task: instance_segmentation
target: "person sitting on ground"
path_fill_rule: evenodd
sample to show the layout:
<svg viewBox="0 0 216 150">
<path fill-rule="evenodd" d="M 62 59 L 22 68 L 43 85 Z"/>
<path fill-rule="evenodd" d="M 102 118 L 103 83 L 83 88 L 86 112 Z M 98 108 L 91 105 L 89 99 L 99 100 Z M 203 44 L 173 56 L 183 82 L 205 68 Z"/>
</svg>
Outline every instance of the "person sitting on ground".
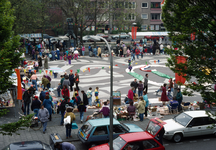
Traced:
<svg viewBox="0 0 216 150">
<path fill-rule="evenodd" d="M 133 117 L 135 114 L 136 108 L 137 107 L 133 106 L 133 101 L 129 101 L 131 102 L 128 104 L 130 104 L 127 109 L 129 116 L 133 121 Z"/>
</svg>

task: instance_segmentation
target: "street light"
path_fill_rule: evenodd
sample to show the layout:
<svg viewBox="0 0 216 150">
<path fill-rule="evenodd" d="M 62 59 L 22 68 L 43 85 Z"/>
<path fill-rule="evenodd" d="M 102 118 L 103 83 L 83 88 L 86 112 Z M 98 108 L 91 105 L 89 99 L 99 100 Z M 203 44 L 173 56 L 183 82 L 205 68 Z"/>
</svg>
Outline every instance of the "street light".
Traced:
<svg viewBox="0 0 216 150">
<path fill-rule="evenodd" d="M 101 39 L 107 44 L 110 56 L 110 135 L 109 140 L 110 144 L 109 147 L 110 145 L 110 150 L 113 150 L 113 60 L 112 53 L 110 47 L 110 46 L 105 38 L 98 36 L 88 36 L 93 39 L 97 39 L 99 38 Z"/>
</svg>

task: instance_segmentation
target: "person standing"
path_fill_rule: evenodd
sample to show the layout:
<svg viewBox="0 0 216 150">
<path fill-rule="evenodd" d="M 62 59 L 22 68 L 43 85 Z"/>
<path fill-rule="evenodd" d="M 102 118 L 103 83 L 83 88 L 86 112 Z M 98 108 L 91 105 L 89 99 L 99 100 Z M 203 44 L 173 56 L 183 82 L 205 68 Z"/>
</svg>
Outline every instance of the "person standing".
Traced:
<svg viewBox="0 0 216 150">
<path fill-rule="evenodd" d="M 31 105 L 31 109 L 35 114 L 36 117 L 38 117 L 38 113 L 41 106 L 41 102 L 38 100 L 38 96 L 35 96 L 33 100 Z"/>
<path fill-rule="evenodd" d="M 54 61 L 55 59 L 55 51 L 53 50 L 51 51 L 52 57 L 52 59 L 50 60 Z"/>
<path fill-rule="evenodd" d="M 42 59 L 40 55 L 38 55 L 38 61 L 39 67 L 42 67 Z"/>
<path fill-rule="evenodd" d="M 136 91 L 136 90 L 138 86 L 137 80 L 135 78 L 133 82 L 131 82 L 130 86 L 133 87 L 134 87 L 134 91 L 133 91 L 135 95 Z"/>
<path fill-rule="evenodd" d="M 146 103 L 145 108 L 145 117 L 147 117 L 147 114 L 149 103 L 148 97 L 146 92 L 144 91 L 143 90 L 143 95 L 144 93 L 143 98 Z"/>
<path fill-rule="evenodd" d="M 63 87 L 64 85 L 67 86 L 68 90 L 69 89 L 70 83 L 69 76 L 67 75 L 65 75 L 63 83 Z"/>
<path fill-rule="evenodd" d="M 133 119 L 134 114 L 135 116 L 136 107 L 133 105 L 133 101 L 130 101 L 129 104 L 130 104 L 127 108 L 128 113 L 130 118 L 131 118 L 132 121 Z"/>
<path fill-rule="evenodd" d="M 79 76 L 77 72 L 75 74 L 75 79 L 76 89 L 79 91 L 80 90 L 78 85 L 79 83 Z"/>
<path fill-rule="evenodd" d="M 53 104 L 49 97 L 49 96 L 46 95 L 44 101 L 43 102 L 43 106 L 49 111 L 49 115 L 51 116 L 48 117 L 51 122 L 52 118 L 52 112 Z"/>
<path fill-rule="evenodd" d="M 71 71 L 69 75 L 70 86 L 70 90 L 73 91 L 74 81 L 74 75 Z"/>
<path fill-rule="evenodd" d="M 66 85 L 63 85 L 63 89 L 62 89 L 61 93 L 64 98 L 66 97 L 70 97 L 70 93 L 69 90 Z"/>
<path fill-rule="evenodd" d="M 50 119 L 48 119 L 50 115 L 48 110 L 45 108 L 44 109 L 44 105 L 42 105 L 40 110 L 39 111 L 38 116 L 39 114 L 39 118 L 43 126 L 43 133 L 45 134 L 47 123 L 49 120 Z"/>
<path fill-rule="evenodd" d="M 65 53 L 64 58 L 64 62 L 66 66 L 67 63 L 67 55 Z"/>
<path fill-rule="evenodd" d="M 100 113 L 102 113 L 104 117 L 105 118 L 109 118 L 110 111 L 109 106 L 108 104 L 107 106 L 107 101 L 105 101 L 103 106 L 101 110 L 100 109 Z"/>
<path fill-rule="evenodd" d="M 60 60 L 60 51 L 58 47 L 56 51 L 57 56 L 57 60 Z"/>
<path fill-rule="evenodd" d="M 86 94 L 82 89 L 81 93 L 83 94 L 83 102 L 85 106 L 89 104 L 88 101 L 88 99 Z"/>
<path fill-rule="evenodd" d="M 142 81 L 139 81 L 138 86 L 138 97 L 142 96 L 143 94 L 143 86 Z"/>
<path fill-rule="evenodd" d="M 173 82 L 171 77 L 169 81 L 169 86 L 168 86 L 171 90 L 171 92 L 174 92 L 173 86 Z"/>
<path fill-rule="evenodd" d="M 144 81 L 144 85 L 143 92 L 145 89 L 147 95 L 148 87 L 148 74 L 146 74 L 145 77 Z"/>
<path fill-rule="evenodd" d="M 179 104 L 178 107 L 178 111 L 180 112 L 182 107 L 181 106 L 181 105 L 183 98 L 182 94 L 179 87 L 177 90 L 176 100 L 177 100 Z"/>
<path fill-rule="evenodd" d="M 87 89 L 87 93 L 88 103 L 91 107 L 92 105 L 92 88 L 90 87 L 88 91 Z"/>
<path fill-rule="evenodd" d="M 37 85 L 37 76 L 34 72 L 33 74 L 30 79 L 31 79 L 32 83 L 32 85 L 34 85 L 36 89 L 36 92 L 38 90 Z"/>
<path fill-rule="evenodd" d="M 101 55 L 101 50 L 100 46 L 98 46 L 98 50 L 97 51 L 98 55 L 96 56 L 100 56 L 98 57 L 102 58 Z"/>
<path fill-rule="evenodd" d="M 60 59 L 61 61 L 64 55 L 63 51 L 61 49 L 60 54 Z"/>
<path fill-rule="evenodd" d="M 44 63 L 44 69 L 48 69 L 49 68 L 48 65 L 48 60 L 47 56 L 45 56 Z"/>
<path fill-rule="evenodd" d="M 138 47 L 136 47 L 135 53 L 137 57 L 137 59 L 139 59 L 140 51 Z"/>
<path fill-rule="evenodd" d="M 127 48 L 125 44 L 123 44 L 123 54 L 125 58 L 127 54 Z"/>
<path fill-rule="evenodd" d="M 86 111 L 86 107 L 83 102 L 82 100 L 78 106 L 78 110 L 80 113 L 80 118 L 81 124 L 83 121 L 84 112 Z"/>
<path fill-rule="evenodd" d="M 82 49 L 82 56 L 86 55 L 85 54 L 85 46 L 83 44 Z"/>
<path fill-rule="evenodd" d="M 78 58 L 79 53 L 77 49 L 75 49 L 74 54 L 74 59 L 77 60 Z"/>
<path fill-rule="evenodd" d="M 24 92 L 23 96 L 24 110 L 24 115 L 26 115 L 26 108 L 27 110 L 27 115 L 29 115 L 29 104 L 31 103 L 31 99 L 32 93 L 31 94 L 30 90 L 28 90 Z"/>
<path fill-rule="evenodd" d="M 138 111 L 139 115 L 140 121 L 143 121 L 143 114 L 145 113 L 145 109 L 146 103 L 143 99 L 143 97 L 139 97 L 140 100 L 137 106 Z"/>
<path fill-rule="evenodd" d="M 70 116 L 71 120 L 70 124 L 67 124 L 65 125 L 66 129 L 66 139 L 68 139 L 68 137 L 73 137 L 71 135 L 72 123 L 75 119 L 75 116 L 73 112 L 72 114 L 72 109 L 73 111 L 72 107 L 68 107 L 67 109 L 66 107 L 66 114 L 65 112 L 64 118 L 68 118 L 66 117 Z"/>
<path fill-rule="evenodd" d="M 71 62 L 72 56 L 69 52 L 67 59 L 68 57 L 68 64 L 71 65 Z"/>
<path fill-rule="evenodd" d="M 44 87 L 43 91 L 40 92 L 39 100 L 40 99 L 43 103 L 43 99 L 44 101 L 46 94 L 45 89 Z"/>
<path fill-rule="evenodd" d="M 61 89 L 63 89 L 63 82 L 65 78 L 64 79 L 64 75 L 59 76 L 61 77 L 60 83 L 61 85 Z"/>
<path fill-rule="evenodd" d="M 178 86 L 178 85 L 175 81 L 175 79 L 173 80 L 174 84 L 173 97 L 176 97 L 178 90 L 177 92 Z"/>
<path fill-rule="evenodd" d="M 130 90 L 129 88 L 128 95 L 129 102 L 132 101 L 133 101 L 134 93 L 133 91 L 136 89 L 133 87 L 132 86 Z"/>
<path fill-rule="evenodd" d="M 92 55 L 92 48 L 90 44 L 88 48 L 89 52 L 89 57 L 93 56 Z"/>
<path fill-rule="evenodd" d="M 169 101 L 169 99 L 166 94 L 166 85 L 168 84 L 164 83 L 164 86 L 162 88 L 161 100 L 164 106 L 165 104 L 166 103 L 164 102 Z"/>
<path fill-rule="evenodd" d="M 59 82 L 57 90 L 58 96 L 59 97 L 60 97 L 61 89 L 61 84 Z"/>
</svg>

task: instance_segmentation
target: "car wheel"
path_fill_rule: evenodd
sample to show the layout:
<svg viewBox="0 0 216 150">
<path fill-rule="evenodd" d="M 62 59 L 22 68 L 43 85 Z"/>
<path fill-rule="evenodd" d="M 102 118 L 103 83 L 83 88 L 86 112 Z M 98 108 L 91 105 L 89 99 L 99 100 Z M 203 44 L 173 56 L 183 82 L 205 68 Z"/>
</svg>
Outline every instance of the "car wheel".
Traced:
<svg viewBox="0 0 216 150">
<path fill-rule="evenodd" d="M 178 133 L 173 136 L 173 141 L 176 143 L 180 142 L 182 139 L 182 134 L 180 133 Z"/>
<path fill-rule="evenodd" d="M 216 131 L 214 134 L 215 138 L 216 136 Z"/>
</svg>

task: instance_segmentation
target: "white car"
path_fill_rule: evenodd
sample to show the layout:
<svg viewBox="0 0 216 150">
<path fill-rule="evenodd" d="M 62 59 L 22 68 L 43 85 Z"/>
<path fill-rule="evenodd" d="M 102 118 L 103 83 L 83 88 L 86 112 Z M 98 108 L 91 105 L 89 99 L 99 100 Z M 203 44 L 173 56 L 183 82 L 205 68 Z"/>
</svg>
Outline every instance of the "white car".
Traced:
<svg viewBox="0 0 216 150">
<path fill-rule="evenodd" d="M 215 118 L 212 117 L 214 116 L 208 116 L 205 111 L 199 110 L 201 111 L 188 111 L 181 113 L 173 118 L 173 119 L 164 120 L 164 121 L 166 124 L 164 126 L 165 131 L 164 138 L 170 140 L 172 140 L 177 143 L 181 141 L 183 137 L 187 137 L 204 135 L 213 134 L 216 136 L 216 123 Z"/>
</svg>

